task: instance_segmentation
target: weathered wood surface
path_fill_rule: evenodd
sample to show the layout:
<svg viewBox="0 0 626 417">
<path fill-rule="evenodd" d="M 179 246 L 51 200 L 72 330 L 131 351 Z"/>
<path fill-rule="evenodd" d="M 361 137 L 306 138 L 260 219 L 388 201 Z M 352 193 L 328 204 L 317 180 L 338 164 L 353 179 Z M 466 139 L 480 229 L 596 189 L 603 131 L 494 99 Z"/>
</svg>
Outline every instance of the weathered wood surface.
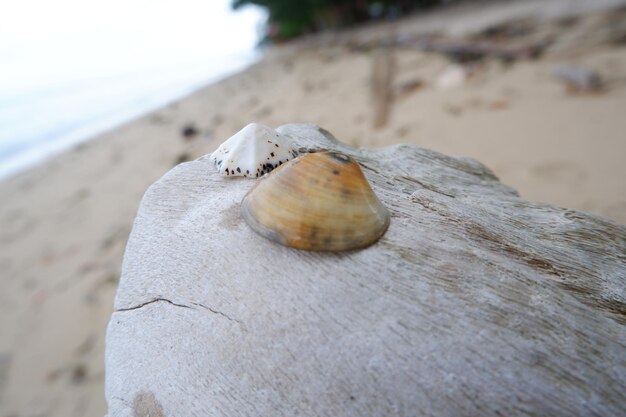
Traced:
<svg viewBox="0 0 626 417">
<path fill-rule="evenodd" d="M 286 125 L 279 129 L 297 139 L 303 149 L 337 148 L 359 159 L 376 192 L 393 214 L 389 230 L 377 244 L 364 250 L 340 254 L 302 252 L 280 246 L 255 235 L 239 217 L 239 203 L 254 181 L 219 177 L 207 158 L 177 166 L 149 189 L 145 195 L 126 250 L 123 273 L 107 335 L 106 384 L 109 417 L 130 416 L 596 416 L 620 415 L 626 407 L 626 333 L 625 329 L 626 227 L 586 213 L 524 201 L 477 161 L 453 158 L 409 145 L 373 150 L 356 150 L 342 145 L 313 125 Z"/>
</svg>

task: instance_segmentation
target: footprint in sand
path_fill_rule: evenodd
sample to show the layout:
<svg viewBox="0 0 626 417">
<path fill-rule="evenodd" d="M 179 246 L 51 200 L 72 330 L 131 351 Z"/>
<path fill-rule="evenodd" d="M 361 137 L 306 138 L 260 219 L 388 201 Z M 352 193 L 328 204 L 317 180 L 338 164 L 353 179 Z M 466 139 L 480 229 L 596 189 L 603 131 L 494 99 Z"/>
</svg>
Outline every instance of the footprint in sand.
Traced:
<svg viewBox="0 0 626 417">
<path fill-rule="evenodd" d="M 2 219 L 3 229 L 0 229 L 0 243 L 14 243 L 27 236 L 27 235 L 32 229 L 36 227 L 39 222 L 33 218 L 28 217 L 18 210 L 7 212 L 7 215 Z"/>
<path fill-rule="evenodd" d="M 601 214 L 622 223 L 626 223 L 626 201 L 619 201 L 605 206 L 601 208 L 600 213 Z"/>
<path fill-rule="evenodd" d="M 12 353 L 6 352 L 0 352 L 0 404 L 2 404 L 5 390 L 8 383 L 8 375 L 13 356 Z"/>
<path fill-rule="evenodd" d="M 531 168 L 531 173 L 535 176 L 544 179 L 572 185 L 576 185 L 587 178 L 587 174 L 585 170 L 579 166 L 571 162 L 565 161 L 549 161 L 538 164 Z"/>
</svg>

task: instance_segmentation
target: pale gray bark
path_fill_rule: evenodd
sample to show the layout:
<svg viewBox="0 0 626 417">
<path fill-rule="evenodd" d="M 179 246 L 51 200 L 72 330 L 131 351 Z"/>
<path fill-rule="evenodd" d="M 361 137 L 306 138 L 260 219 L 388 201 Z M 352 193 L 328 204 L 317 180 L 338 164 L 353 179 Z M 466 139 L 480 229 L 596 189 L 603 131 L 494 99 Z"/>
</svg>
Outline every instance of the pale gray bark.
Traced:
<svg viewBox="0 0 626 417">
<path fill-rule="evenodd" d="M 219 177 L 207 158 L 177 166 L 146 191 L 126 250 L 121 281 L 107 335 L 106 383 L 109 417 L 140 416 L 604 416 L 621 414 L 626 407 L 625 329 L 626 227 L 598 216 L 523 200 L 477 161 L 446 156 L 421 148 L 403 145 L 373 150 L 356 150 L 339 143 L 327 133 L 313 125 L 286 125 L 279 129 L 297 140 L 302 150 L 336 148 L 359 160 L 376 193 L 392 213 L 390 228 L 378 243 L 364 250 L 337 254 L 304 252 L 277 245 L 255 234 L 239 217 L 239 203 L 255 180 Z"/>
</svg>

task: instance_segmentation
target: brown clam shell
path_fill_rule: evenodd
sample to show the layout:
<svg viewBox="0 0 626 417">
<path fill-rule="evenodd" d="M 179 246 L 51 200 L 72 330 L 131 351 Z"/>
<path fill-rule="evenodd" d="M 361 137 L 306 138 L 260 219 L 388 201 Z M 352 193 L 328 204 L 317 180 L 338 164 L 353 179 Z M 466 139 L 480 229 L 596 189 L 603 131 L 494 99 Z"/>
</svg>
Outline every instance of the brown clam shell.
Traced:
<svg viewBox="0 0 626 417">
<path fill-rule="evenodd" d="M 390 219 L 389 212 L 374 193 L 362 172 L 358 163 L 346 155 L 333 151 L 306 154 L 281 165 L 259 181 L 245 196 L 241 205 L 241 215 L 252 229 L 264 237 L 281 244 L 299 249 L 319 251 L 341 251 L 366 247 L 379 239 L 387 229 Z"/>
</svg>

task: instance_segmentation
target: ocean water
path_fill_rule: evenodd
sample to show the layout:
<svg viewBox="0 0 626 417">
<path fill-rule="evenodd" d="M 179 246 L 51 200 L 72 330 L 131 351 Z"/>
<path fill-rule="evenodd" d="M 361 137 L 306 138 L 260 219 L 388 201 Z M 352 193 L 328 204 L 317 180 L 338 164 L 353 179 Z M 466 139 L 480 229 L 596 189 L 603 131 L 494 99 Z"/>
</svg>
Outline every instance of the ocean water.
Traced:
<svg viewBox="0 0 626 417">
<path fill-rule="evenodd" d="M 240 12 L 231 12 L 228 0 L 180 0 L 128 1 L 56 0 L 52 6 L 40 0 L 23 0 L 3 6 L 4 13 L 0 16 L 0 178 L 12 175 L 97 134 L 112 128 L 248 66 L 259 58 L 260 53 L 254 48 L 259 36 L 259 27 L 265 16 L 261 10 L 248 8 Z M 40 13 L 32 15 L 36 8 Z"/>
</svg>

